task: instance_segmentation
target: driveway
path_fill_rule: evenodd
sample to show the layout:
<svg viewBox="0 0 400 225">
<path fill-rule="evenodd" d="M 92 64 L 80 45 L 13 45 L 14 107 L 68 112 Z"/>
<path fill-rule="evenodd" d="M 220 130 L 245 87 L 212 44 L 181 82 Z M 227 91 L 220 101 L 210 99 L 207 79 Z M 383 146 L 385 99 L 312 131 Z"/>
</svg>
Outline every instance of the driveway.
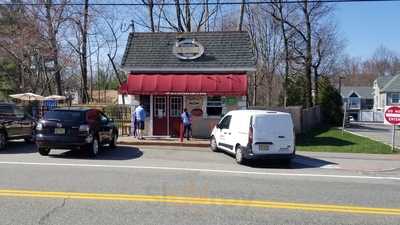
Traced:
<svg viewBox="0 0 400 225">
<path fill-rule="evenodd" d="M 384 124 L 376 123 L 369 123 L 355 122 L 357 123 L 352 123 L 351 122 L 350 127 L 346 128 L 345 129 L 356 134 L 367 137 L 374 140 L 379 141 L 383 143 L 391 145 L 392 133 L 392 126 Z M 397 127 L 395 140 L 395 144 L 399 149 L 400 147 L 400 129 L 398 128 Z"/>
</svg>

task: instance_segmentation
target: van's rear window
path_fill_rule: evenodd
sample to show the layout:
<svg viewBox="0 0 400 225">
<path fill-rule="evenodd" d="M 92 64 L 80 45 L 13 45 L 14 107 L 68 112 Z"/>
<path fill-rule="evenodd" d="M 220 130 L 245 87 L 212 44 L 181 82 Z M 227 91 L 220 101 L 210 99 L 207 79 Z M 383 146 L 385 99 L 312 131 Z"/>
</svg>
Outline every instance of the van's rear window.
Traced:
<svg viewBox="0 0 400 225">
<path fill-rule="evenodd" d="M 52 120 L 69 121 L 83 121 L 84 119 L 84 114 L 83 112 L 75 111 L 68 111 L 56 110 L 54 111 L 50 111 L 45 113 L 44 118 L 45 120 L 49 120 L 54 119 Z"/>
</svg>

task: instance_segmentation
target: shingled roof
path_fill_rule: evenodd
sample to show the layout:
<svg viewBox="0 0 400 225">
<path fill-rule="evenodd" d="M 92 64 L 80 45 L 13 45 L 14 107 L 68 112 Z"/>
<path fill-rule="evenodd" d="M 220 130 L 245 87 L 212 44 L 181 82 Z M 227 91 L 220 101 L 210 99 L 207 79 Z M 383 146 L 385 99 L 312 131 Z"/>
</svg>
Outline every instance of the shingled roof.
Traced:
<svg viewBox="0 0 400 225">
<path fill-rule="evenodd" d="M 377 78 L 377 84 L 380 89 L 384 88 L 384 86 L 395 76 L 387 75 L 385 76 L 381 76 Z"/>
<path fill-rule="evenodd" d="M 341 94 L 343 98 L 346 98 L 349 97 L 354 91 L 360 98 L 371 99 L 373 98 L 373 89 L 372 87 L 364 86 L 346 86 L 341 88 Z"/>
<path fill-rule="evenodd" d="M 399 75 L 393 76 L 391 80 L 387 82 L 382 90 L 384 92 L 400 92 L 400 73 Z"/>
<path fill-rule="evenodd" d="M 221 71 L 232 72 L 236 71 L 238 72 L 255 71 L 255 57 L 251 45 L 249 36 L 247 32 L 204 32 L 182 33 L 160 32 L 154 33 L 130 33 L 121 65 L 123 70 L 127 72 L 197 72 L 210 71 L 214 72 Z M 204 48 L 204 54 L 199 58 L 191 60 L 183 60 L 176 57 L 173 53 L 173 47 L 179 38 L 190 38 L 195 40 L 201 44 Z"/>
</svg>

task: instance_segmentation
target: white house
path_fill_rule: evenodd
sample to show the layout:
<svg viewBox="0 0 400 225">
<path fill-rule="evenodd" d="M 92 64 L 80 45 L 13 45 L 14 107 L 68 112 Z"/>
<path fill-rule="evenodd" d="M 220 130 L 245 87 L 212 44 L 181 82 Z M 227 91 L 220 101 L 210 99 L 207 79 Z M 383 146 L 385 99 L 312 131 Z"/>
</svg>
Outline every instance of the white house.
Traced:
<svg viewBox="0 0 400 225">
<path fill-rule="evenodd" d="M 400 73 L 399 75 L 393 76 L 382 76 L 377 78 L 374 82 L 373 88 L 374 90 L 374 110 L 377 111 L 384 111 L 385 107 L 391 105 L 400 105 Z"/>
<path fill-rule="evenodd" d="M 343 101 L 343 102 L 347 107 L 347 111 L 348 115 L 352 116 L 355 120 L 359 120 L 361 117 L 360 113 L 364 110 L 371 110 L 373 107 L 374 103 L 373 94 L 373 90 L 371 87 L 363 86 L 346 86 L 341 88 L 341 94 Z"/>
</svg>

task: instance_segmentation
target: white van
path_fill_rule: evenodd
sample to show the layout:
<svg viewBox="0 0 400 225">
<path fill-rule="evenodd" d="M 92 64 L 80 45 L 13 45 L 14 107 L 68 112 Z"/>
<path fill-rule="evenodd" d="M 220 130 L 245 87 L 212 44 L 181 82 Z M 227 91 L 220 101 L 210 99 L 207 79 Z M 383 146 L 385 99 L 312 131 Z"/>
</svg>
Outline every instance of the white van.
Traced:
<svg viewBox="0 0 400 225">
<path fill-rule="evenodd" d="M 281 112 L 258 110 L 236 110 L 226 114 L 214 128 L 210 137 L 210 146 L 212 151 L 223 150 L 236 155 L 236 161 L 241 164 L 250 159 L 259 158 L 267 158 L 280 159 L 289 164 L 291 160 L 295 155 L 295 137 L 292 119 L 290 114 Z"/>
</svg>

